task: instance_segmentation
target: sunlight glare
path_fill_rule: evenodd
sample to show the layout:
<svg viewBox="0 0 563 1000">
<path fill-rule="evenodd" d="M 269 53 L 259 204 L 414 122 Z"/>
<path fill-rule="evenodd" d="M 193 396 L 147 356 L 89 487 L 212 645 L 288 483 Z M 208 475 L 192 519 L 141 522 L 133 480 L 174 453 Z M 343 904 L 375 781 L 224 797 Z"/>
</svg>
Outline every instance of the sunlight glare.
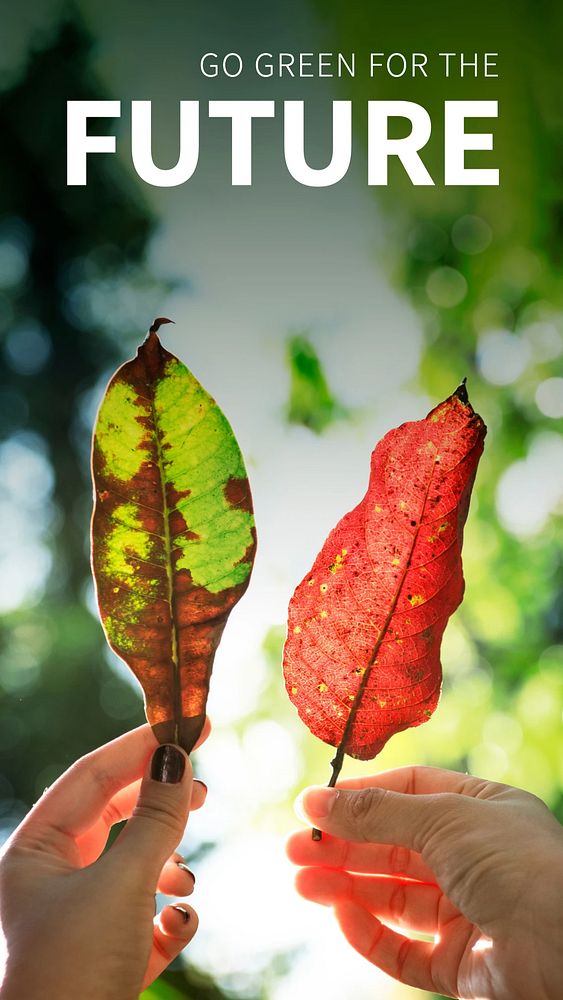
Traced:
<svg viewBox="0 0 563 1000">
<path fill-rule="evenodd" d="M 483 952 L 491 950 L 493 947 L 493 941 L 489 938 L 485 936 L 481 936 L 475 943 L 472 949 L 472 952 Z"/>
</svg>

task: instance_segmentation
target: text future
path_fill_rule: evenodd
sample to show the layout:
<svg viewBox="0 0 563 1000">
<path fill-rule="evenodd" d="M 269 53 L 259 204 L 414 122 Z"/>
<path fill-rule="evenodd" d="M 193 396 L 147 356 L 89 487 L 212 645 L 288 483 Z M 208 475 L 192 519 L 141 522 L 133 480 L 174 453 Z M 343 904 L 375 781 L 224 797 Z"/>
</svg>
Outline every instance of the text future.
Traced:
<svg viewBox="0 0 563 1000">
<path fill-rule="evenodd" d="M 369 101 L 367 105 L 368 126 L 367 181 L 370 186 L 387 186 L 389 159 L 396 156 L 414 186 L 433 186 L 435 182 L 420 154 L 432 136 L 432 120 L 424 106 L 408 101 Z M 303 101 L 284 101 L 283 106 L 283 152 L 288 171 L 297 182 L 308 187 L 327 187 L 338 183 L 347 173 L 352 157 L 352 102 L 332 101 L 332 148 L 330 160 L 326 166 L 313 169 L 306 160 L 305 106 Z M 153 158 L 151 101 L 131 101 L 131 148 L 134 168 L 142 180 L 155 187 L 174 187 L 184 184 L 194 175 L 199 159 L 200 106 L 198 101 L 181 101 L 179 116 L 179 155 L 175 165 L 165 169 L 157 166 Z M 444 101 L 444 120 L 443 174 L 445 186 L 494 186 L 499 184 L 499 170 L 491 166 L 466 166 L 466 151 L 493 151 L 492 132 L 474 131 L 466 124 L 471 120 L 498 117 L 498 101 L 482 101 Z M 115 153 L 117 141 L 114 134 L 88 134 L 88 119 L 121 118 L 121 101 L 68 101 L 67 106 L 67 185 L 86 186 L 88 155 L 96 153 Z M 252 151 L 255 119 L 275 118 L 275 101 L 260 101 L 209 101 L 208 118 L 229 120 L 231 144 L 231 182 L 234 187 L 252 185 Z M 400 138 L 390 137 L 390 120 L 406 120 L 409 134 Z"/>
</svg>

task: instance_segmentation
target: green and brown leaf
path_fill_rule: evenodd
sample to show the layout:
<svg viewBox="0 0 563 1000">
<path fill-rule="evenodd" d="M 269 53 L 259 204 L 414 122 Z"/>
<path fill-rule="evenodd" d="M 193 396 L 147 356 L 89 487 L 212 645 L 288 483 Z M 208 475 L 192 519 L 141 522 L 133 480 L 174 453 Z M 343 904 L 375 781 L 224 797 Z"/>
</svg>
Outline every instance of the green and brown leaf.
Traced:
<svg viewBox="0 0 563 1000">
<path fill-rule="evenodd" d="M 122 366 L 111 379 L 99 410 L 93 441 L 94 510 L 92 524 L 92 561 L 102 622 L 109 644 L 129 666 L 143 687 L 147 718 L 160 742 L 177 742 L 190 752 L 203 726 L 213 660 L 229 613 L 247 588 L 255 554 L 256 541 L 251 494 L 242 457 L 230 425 L 212 397 L 181 362 L 162 347 L 156 332 L 165 319 L 156 320 L 135 358 Z"/>
</svg>

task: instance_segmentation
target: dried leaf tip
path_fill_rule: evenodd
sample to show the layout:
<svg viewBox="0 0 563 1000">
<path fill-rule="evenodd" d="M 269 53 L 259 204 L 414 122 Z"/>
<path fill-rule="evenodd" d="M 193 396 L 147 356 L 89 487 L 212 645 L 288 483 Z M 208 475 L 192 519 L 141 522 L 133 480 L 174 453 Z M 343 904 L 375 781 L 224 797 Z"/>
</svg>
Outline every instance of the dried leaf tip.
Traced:
<svg viewBox="0 0 563 1000">
<path fill-rule="evenodd" d="M 453 395 L 457 396 L 460 401 L 465 404 L 469 404 L 469 399 L 466 386 L 467 381 L 467 377 L 464 377 L 462 381 L 454 391 Z"/>
<path fill-rule="evenodd" d="M 165 317 L 157 317 L 153 322 L 149 330 L 149 335 L 157 332 L 161 326 L 170 323 L 174 324 L 175 321 Z"/>
</svg>

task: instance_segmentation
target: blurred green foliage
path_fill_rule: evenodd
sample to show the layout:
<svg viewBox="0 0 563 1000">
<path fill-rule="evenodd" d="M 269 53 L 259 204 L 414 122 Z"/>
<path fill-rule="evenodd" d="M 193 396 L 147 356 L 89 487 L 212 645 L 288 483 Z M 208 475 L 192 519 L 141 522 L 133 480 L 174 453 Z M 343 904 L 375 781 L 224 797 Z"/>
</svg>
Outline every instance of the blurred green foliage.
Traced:
<svg viewBox="0 0 563 1000">
<path fill-rule="evenodd" d="M 160 976 L 149 988 L 142 992 L 141 996 L 142 1000 L 225 1000 L 225 993 L 218 988 L 209 977 L 205 976 L 197 970 L 191 970 L 188 981 L 183 970 L 169 971 L 165 976 Z"/>
<path fill-rule="evenodd" d="M 289 400 L 287 410 L 287 418 L 290 423 L 301 424 L 319 434 L 336 420 L 344 418 L 347 414 L 345 408 L 338 403 L 330 389 L 316 350 L 308 337 L 303 334 L 296 334 L 289 338 L 287 344 L 287 360 L 290 376 Z"/>
</svg>

